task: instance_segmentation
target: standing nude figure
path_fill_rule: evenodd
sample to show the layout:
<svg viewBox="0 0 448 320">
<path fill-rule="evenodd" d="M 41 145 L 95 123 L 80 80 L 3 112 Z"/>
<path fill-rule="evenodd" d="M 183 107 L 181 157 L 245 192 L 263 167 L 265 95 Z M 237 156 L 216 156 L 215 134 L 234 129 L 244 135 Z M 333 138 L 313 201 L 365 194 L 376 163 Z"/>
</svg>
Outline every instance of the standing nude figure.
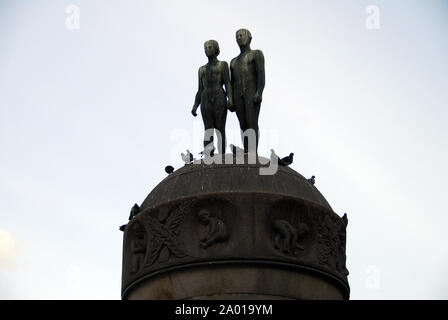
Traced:
<svg viewBox="0 0 448 320">
<path fill-rule="evenodd" d="M 240 125 L 245 154 L 249 151 L 257 153 L 259 136 L 259 132 L 258 121 L 263 92 L 265 84 L 265 80 L 264 57 L 262 51 L 258 50 L 251 50 L 250 45 L 252 36 L 248 29 L 241 29 L 236 32 L 236 40 L 241 52 L 238 56 L 233 59 L 230 64 L 231 74 L 231 83 L 233 91 L 233 100 L 234 106 Z M 255 146 L 250 146 L 247 138 L 243 134 L 249 129 L 253 129 L 255 134 Z"/>
<path fill-rule="evenodd" d="M 224 155 L 226 147 L 225 127 L 227 114 L 227 109 L 232 107 L 232 91 L 230 83 L 229 68 L 227 62 L 218 60 L 217 57 L 220 52 L 218 42 L 214 40 L 205 41 L 204 47 L 205 53 L 208 58 L 208 63 L 199 68 L 199 86 L 192 111 L 193 116 L 197 116 L 196 112 L 199 105 L 201 105 L 201 112 L 205 128 L 204 143 L 204 150 L 209 150 L 212 156 L 214 149 L 213 142 L 213 131 L 209 131 L 215 129 L 218 140 L 218 151 Z M 224 84 L 225 90 L 223 88 Z"/>
</svg>

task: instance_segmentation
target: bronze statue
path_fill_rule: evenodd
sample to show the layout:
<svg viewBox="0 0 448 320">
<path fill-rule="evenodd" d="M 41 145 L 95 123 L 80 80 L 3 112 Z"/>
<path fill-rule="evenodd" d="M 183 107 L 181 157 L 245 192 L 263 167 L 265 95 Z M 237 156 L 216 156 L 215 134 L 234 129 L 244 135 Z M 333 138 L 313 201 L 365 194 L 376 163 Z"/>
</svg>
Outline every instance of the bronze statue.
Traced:
<svg viewBox="0 0 448 320">
<path fill-rule="evenodd" d="M 208 58 L 208 63 L 200 68 L 198 73 L 199 85 L 192 111 L 193 116 L 197 116 L 196 112 L 200 103 L 201 111 L 205 129 L 204 142 L 204 150 L 210 149 L 211 156 L 214 150 L 213 142 L 213 132 L 209 132 L 215 128 L 218 139 L 218 151 L 224 155 L 226 147 L 225 128 L 227 113 L 227 108 L 231 108 L 232 104 L 232 91 L 230 83 L 229 68 L 227 62 L 218 60 L 217 57 L 220 52 L 218 42 L 214 40 L 205 41 L 204 47 L 205 53 Z M 225 90 L 223 88 L 224 84 Z"/>
<path fill-rule="evenodd" d="M 231 74 L 231 82 L 233 93 L 233 107 L 230 111 L 236 111 L 242 133 L 244 152 L 248 152 L 249 144 L 247 138 L 243 135 L 249 128 L 254 130 L 256 139 L 255 144 L 255 153 L 257 153 L 259 136 L 258 120 L 265 82 L 264 56 L 261 50 L 251 50 L 250 45 L 252 38 L 251 33 L 246 29 L 241 29 L 236 32 L 236 40 L 241 52 L 236 58 L 232 59 L 230 64 Z"/>
</svg>

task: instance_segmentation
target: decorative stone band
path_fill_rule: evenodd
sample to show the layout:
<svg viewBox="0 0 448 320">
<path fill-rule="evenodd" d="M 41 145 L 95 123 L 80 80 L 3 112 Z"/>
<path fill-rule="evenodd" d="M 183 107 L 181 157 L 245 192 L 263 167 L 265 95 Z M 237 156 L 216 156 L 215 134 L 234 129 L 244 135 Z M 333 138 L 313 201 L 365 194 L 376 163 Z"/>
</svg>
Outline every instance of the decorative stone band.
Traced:
<svg viewBox="0 0 448 320">
<path fill-rule="evenodd" d="M 147 205 L 141 212 L 130 221 L 125 230 L 123 250 L 122 299 L 132 298 L 132 293 L 144 284 L 159 283 L 152 288 L 165 288 L 164 294 L 160 295 L 154 292 L 148 296 L 153 298 L 176 299 L 196 298 L 206 295 L 216 295 L 223 298 L 222 286 L 213 286 L 210 282 L 223 280 L 217 274 L 227 274 L 227 279 L 241 279 L 232 289 L 231 281 L 227 283 L 225 292 L 232 294 L 261 294 L 266 297 L 303 298 L 316 298 L 312 295 L 297 295 L 293 291 L 277 292 L 275 286 L 266 283 L 278 276 L 277 287 L 291 275 L 302 275 L 296 287 L 303 283 L 321 283 L 314 289 L 322 288 L 322 282 L 336 290 L 341 298 L 349 299 L 348 271 L 345 264 L 346 224 L 328 205 L 322 205 L 297 197 L 271 193 L 238 191 L 201 194 L 193 197 L 178 198 L 152 207 Z M 198 277 L 201 273 L 209 276 L 202 286 L 197 284 L 189 290 L 166 284 L 167 274 L 171 280 L 183 274 L 184 280 L 196 273 Z M 333 298 L 339 295 L 321 296 L 316 297 Z M 253 281 L 257 282 L 255 291 Z M 214 274 L 213 270 L 222 270 Z M 240 276 L 247 273 L 245 279 Z"/>
</svg>

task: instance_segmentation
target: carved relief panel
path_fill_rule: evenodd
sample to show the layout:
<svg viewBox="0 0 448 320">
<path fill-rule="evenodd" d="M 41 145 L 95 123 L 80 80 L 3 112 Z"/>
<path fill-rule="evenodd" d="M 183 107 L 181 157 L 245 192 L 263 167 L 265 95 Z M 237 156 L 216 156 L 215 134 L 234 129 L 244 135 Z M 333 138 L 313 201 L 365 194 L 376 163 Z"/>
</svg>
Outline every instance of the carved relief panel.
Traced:
<svg viewBox="0 0 448 320">
<path fill-rule="evenodd" d="M 306 207 L 304 205 L 293 200 L 280 200 L 273 204 L 270 211 L 269 226 L 272 244 L 277 253 L 291 257 L 295 257 L 300 256 L 303 252 L 307 250 L 307 242 L 309 242 L 310 236 L 310 225 Z"/>
</svg>

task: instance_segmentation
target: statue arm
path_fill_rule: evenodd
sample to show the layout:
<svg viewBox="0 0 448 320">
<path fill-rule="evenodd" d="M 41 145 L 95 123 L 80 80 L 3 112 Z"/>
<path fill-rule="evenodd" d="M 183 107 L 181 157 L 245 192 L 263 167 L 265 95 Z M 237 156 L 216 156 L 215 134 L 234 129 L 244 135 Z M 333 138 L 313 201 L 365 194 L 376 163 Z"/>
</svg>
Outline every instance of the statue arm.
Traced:
<svg viewBox="0 0 448 320">
<path fill-rule="evenodd" d="M 229 68 L 227 62 L 223 62 L 223 79 L 226 93 L 228 97 L 228 107 L 232 112 L 233 108 L 233 98 L 232 87 L 230 79 L 230 75 Z"/>
<path fill-rule="evenodd" d="M 260 98 L 261 99 L 265 85 L 265 75 L 264 56 L 262 52 L 263 51 L 257 50 L 257 55 L 256 53 L 255 61 L 257 76 L 257 91 L 256 93 Z"/>
<path fill-rule="evenodd" d="M 233 68 L 233 60 L 234 60 L 233 58 L 230 64 L 230 84 L 232 88 L 232 95 L 233 93 L 234 83 Z M 233 99 L 233 96 L 232 97 Z"/>
<path fill-rule="evenodd" d="M 234 66 L 234 60 L 236 59 L 232 59 L 230 63 L 230 78 L 231 94 L 230 96 L 232 97 L 232 109 L 229 110 L 233 112 L 235 111 L 235 104 L 236 100 L 234 98 L 233 93 L 234 95 L 235 81 L 233 72 Z"/>
<path fill-rule="evenodd" d="M 201 97 L 203 89 L 201 75 L 201 69 L 199 69 L 198 74 L 198 90 L 195 97 L 195 101 L 191 113 L 192 111 L 193 116 L 195 116 L 197 115 L 196 111 L 201 102 Z"/>
</svg>

